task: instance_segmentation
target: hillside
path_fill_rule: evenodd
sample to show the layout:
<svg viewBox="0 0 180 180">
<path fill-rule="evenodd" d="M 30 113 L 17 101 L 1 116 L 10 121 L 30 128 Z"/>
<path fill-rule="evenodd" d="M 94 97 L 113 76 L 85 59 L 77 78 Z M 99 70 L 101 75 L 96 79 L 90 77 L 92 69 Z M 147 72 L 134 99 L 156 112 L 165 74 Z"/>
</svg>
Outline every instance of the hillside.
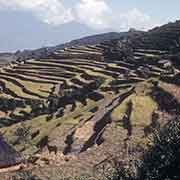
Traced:
<svg viewBox="0 0 180 180">
<path fill-rule="evenodd" d="M 17 150 L 29 158 L 28 165 L 33 172 L 44 179 L 47 177 L 65 176 L 72 177 L 83 174 L 88 174 L 93 175 L 94 171 L 97 179 L 102 176 L 97 170 L 107 158 L 118 155 L 122 162 L 127 161 L 130 150 L 134 158 L 139 158 L 151 143 L 151 136 L 153 131 L 164 126 L 168 121 L 172 117 L 179 114 L 180 110 L 180 69 L 178 57 L 170 47 L 171 43 L 166 48 L 163 41 L 159 35 L 162 31 L 163 38 L 167 25 L 147 32 L 135 34 L 119 38 L 113 38 L 109 40 L 109 34 L 106 41 L 88 45 L 90 40 L 82 40 L 83 45 L 74 40 L 72 48 L 71 45 L 63 49 L 57 46 L 51 53 L 42 56 L 38 58 L 30 58 L 26 60 L 19 59 L 8 64 L 0 68 L 0 83 L 1 91 L 0 98 L 1 102 L 0 109 L 0 131 L 8 142 Z M 24 141 L 20 139 L 22 130 L 28 130 Z M 176 31 L 168 30 L 175 39 L 180 38 L 179 34 L 175 36 Z M 157 48 L 153 43 L 158 34 L 159 47 Z M 179 22 L 172 24 L 172 29 L 179 29 Z M 166 42 L 172 42 L 171 35 Z M 148 42 L 144 42 L 147 36 Z"/>
<path fill-rule="evenodd" d="M 143 33 L 138 36 L 131 37 L 132 43 L 133 41 L 134 46 L 141 48 L 153 49 L 154 48 L 160 50 L 166 50 L 173 51 L 173 53 L 178 52 L 180 47 L 180 38 L 179 40 L 180 32 L 180 21 L 176 21 L 176 22 L 167 24 L 153 29 Z"/>
<path fill-rule="evenodd" d="M 0 53 L 0 67 L 9 63 L 14 60 L 16 60 L 16 58 L 13 53 Z"/>
<path fill-rule="evenodd" d="M 33 50 L 29 50 L 17 51 L 14 55 L 18 58 L 24 59 L 37 58 L 47 57 L 48 55 L 52 53 L 56 50 L 58 50 L 70 47 L 77 46 L 95 45 L 99 44 L 106 41 L 110 41 L 114 39 L 119 39 L 123 37 L 125 37 L 129 34 L 131 34 L 131 32 L 119 32 L 121 33 L 114 32 L 110 32 L 108 33 L 100 34 L 89 36 L 74 40 L 71 41 L 66 43 L 57 45 L 58 46 L 46 47 Z"/>
</svg>

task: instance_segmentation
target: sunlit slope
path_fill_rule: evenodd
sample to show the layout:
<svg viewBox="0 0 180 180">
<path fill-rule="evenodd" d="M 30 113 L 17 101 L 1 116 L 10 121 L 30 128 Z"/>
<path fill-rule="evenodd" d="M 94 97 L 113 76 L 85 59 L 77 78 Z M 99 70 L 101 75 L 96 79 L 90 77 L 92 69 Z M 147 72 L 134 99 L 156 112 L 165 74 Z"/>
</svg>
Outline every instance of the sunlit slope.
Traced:
<svg viewBox="0 0 180 180">
<path fill-rule="evenodd" d="M 82 166 L 88 156 L 92 156 L 92 162 L 90 159 L 87 163 L 92 164 L 102 160 L 105 156 L 107 149 L 113 153 L 118 148 L 123 149 L 125 141 L 129 141 L 135 144 L 144 147 L 149 143 L 149 137 L 154 129 L 166 123 L 167 122 L 158 121 L 163 113 L 168 116 L 179 112 L 179 78 L 180 69 L 168 59 L 163 58 L 169 55 L 169 51 L 161 51 L 154 49 L 133 49 L 132 57 L 125 59 L 116 53 L 111 42 L 93 46 L 83 46 L 68 48 L 61 50 L 57 50 L 47 57 L 39 59 L 31 59 L 24 61 L 14 61 L 0 69 L 0 83 L 1 91 L 0 98 L 1 102 L 0 109 L 0 130 L 11 144 L 17 149 L 27 154 L 33 154 L 37 152 L 47 152 L 47 142 L 58 148 L 58 153 L 62 153 L 66 156 L 71 155 L 79 155 L 83 154 L 81 161 Z M 22 121 L 24 126 L 28 127 L 30 144 L 25 145 L 17 140 L 16 130 L 22 127 Z M 102 154 L 102 157 L 95 153 L 97 151 Z M 77 162 L 73 160 L 75 167 Z M 177 91 L 173 90 L 175 87 Z"/>
</svg>

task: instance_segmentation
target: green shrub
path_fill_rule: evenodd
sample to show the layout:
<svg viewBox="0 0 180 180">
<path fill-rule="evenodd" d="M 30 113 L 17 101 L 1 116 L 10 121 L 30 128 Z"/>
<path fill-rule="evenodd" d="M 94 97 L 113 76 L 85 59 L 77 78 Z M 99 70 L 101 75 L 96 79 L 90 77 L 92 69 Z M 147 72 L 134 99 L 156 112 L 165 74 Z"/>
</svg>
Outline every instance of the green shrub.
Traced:
<svg viewBox="0 0 180 180">
<path fill-rule="evenodd" d="M 154 141 L 154 146 L 145 154 L 142 165 L 141 172 L 141 179 L 146 180 L 152 180 L 150 179 L 157 180 L 162 180 L 166 179 L 171 180 L 180 179 L 180 116 L 173 118 L 161 131 L 155 134 Z"/>
<path fill-rule="evenodd" d="M 33 175 L 31 171 L 20 171 L 18 172 L 10 178 L 13 180 L 41 180 L 38 176 L 34 175 Z"/>
<path fill-rule="evenodd" d="M 180 117 L 178 116 L 177 116 L 172 119 L 160 130 L 158 130 L 154 133 L 153 144 L 148 151 L 149 152 L 145 152 L 143 157 L 141 160 L 137 160 L 133 161 L 130 160 L 128 165 L 128 167 L 126 163 L 125 164 L 121 164 L 121 167 L 117 162 L 114 170 L 116 170 L 112 172 L 108 179 L 109 180 L 179 180 L 180 178 Z M 134 168 L 133 167 L 132 169 L 133 165 L 135 165 Z"/>
</svg>

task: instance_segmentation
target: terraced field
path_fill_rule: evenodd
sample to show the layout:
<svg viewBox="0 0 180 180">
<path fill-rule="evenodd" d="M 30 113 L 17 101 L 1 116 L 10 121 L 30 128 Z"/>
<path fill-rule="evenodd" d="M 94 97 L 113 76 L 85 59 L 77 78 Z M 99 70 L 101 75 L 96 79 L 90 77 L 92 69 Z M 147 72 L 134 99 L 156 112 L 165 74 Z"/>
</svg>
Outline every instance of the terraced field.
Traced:
<svg viewBox="0 0 180 180">
<path fill-rule="evenodd" d="M 167 58 L 170 52 L 166 51 L 151 49 L 133 49 L 132 57 L 124 59 L 114 51 L 106 51 L 112 47 L 112 43 L 104 43 L 96 46 L 84 46 L 68 48 L 61 50 L 57 50 L 46 58 L 40 59 L 29 59 L 21 62 L 15 61 L 6 66 L 1 67 L 0 72 L 1 101 L 0 110 L 0 130 L 6 138 L 9 143 L 14 145 L 15 148 L 28 156 L 32 155 L 41 154 L 33 167 L 36 167 L 35 171 L 39 173 L 41 168 L 45 169 L 43 176 L 52 176 L 50 168 L 61 169 L 67 175 L 77 174 L 91 172 L 94 167 L 105 159 L 110 155 L 119 153 L 122 159 L 126 159 L 127 144 L 144 149 L 148 148 L 149 138 L 153 130 L 167 123 L 167 119 L 162 118 L 162 116 L 173 116 L 180 112 L 180 83 L 179 79 L 180 75 L 180 69 Z M 18 137 L 16 132 L 22 125 L 29 129 L 28 143 L 18 142 Z M 58 149 L 57 154 L 50 155 L 47 144 Z M 52 165 L 43 164 L 45 158 Z"/>
</svg>

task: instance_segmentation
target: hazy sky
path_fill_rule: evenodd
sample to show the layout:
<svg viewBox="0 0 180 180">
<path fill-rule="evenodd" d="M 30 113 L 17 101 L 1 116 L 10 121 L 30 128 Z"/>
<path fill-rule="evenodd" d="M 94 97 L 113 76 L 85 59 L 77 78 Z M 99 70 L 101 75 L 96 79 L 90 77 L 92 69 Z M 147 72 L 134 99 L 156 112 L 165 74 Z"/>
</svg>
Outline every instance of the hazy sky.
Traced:
<svg viewBox="0 0 180 180">
<path fill-rule="evenodd" d="M 125 31 L 131 28 L 146 30 L 155 26 L 180 19 L 180 12 L 179 10 L 180 4 L 179 0 L 135 0 L 0 0 L 0 19 L 1 23 L 0 34 L 0 51 L 12 50 L 26 48 L 33 48 L 45 45 L 63 42 L 86 35 L 109 31 Z"/>
</svg>

